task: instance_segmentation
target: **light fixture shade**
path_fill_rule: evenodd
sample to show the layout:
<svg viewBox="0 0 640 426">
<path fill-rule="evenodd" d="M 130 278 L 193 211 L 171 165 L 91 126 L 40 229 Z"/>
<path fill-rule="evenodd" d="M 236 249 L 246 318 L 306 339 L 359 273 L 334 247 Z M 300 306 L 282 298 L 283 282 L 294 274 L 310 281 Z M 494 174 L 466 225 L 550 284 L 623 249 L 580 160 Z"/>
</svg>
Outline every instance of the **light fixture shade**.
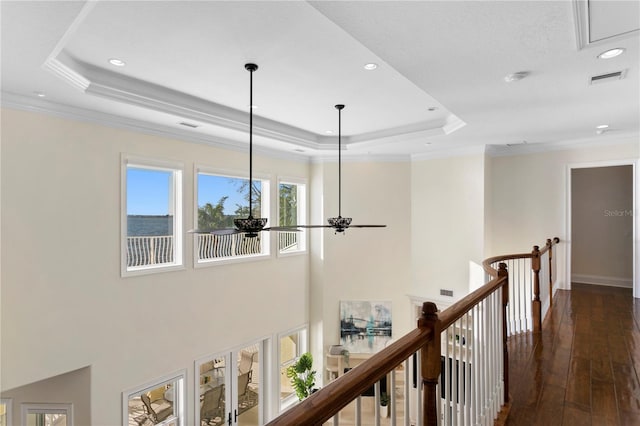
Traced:
<svg viewBox="0 0 640 426">
<path fill-rule="evenodd" d="M 610 59 L 618 56 L 624 53 L 625 49 L 623 48 L 614 48 L 606 51 L 598 55 L 598 58 L 603 59 Z"/>
</svg>

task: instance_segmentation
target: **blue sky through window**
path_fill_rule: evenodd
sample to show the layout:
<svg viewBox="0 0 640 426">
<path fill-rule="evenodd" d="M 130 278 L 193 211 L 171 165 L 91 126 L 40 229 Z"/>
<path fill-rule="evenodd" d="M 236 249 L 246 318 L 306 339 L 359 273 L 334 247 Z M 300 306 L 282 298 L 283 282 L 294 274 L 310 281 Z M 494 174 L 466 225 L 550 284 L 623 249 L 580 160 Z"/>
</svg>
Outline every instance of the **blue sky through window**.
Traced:
<svg viewBox="0 0 640 426">
<path fill-rule="evenodd" d="M 173 172 L 167 171 L 129 167 L 127 171 L 127 215 L 169 215 L 170 185 Z M 247 205 L 246 199 L 238 191 L 245 179 L 205 174 L 198 174 L 198 191 L 197 200 L 199 208 L 208 202 L 214 205 L 224 196 L 229 196 L 225 203 L 224 214 L 231 215 L 235 213 L 238 204 L 243 206 Z M 259 182 L 253 182 L 260 187 Z"/>
<path fill-rule="evenodd" d="M 237 204 L 244 206 L 249 204 L 242 194 L 238 192 L 243 182 L 249 181 L 246 179 L 237 178 L 213 175 L 200 173 L 198 176 L 198 195 L 197 199 L 198 207 L 203 207 L 206 203 L 210 203 L 215 206 L 222 197 L 226 195 L 228 198 L 224 204 L 224 215 L 234 215 L 237 208 Z M 254 181 L 254 187 L 257 182 L 259 188 L 259 182 Z"/>
<path fill-rule="evenodd" d="M 169 214 L 169 195 L 170 183 L 172 176 L 172 172 L 166 171 L 145 169 L 127 168 L 127 215 L 165 215 Z"/>
</svg>

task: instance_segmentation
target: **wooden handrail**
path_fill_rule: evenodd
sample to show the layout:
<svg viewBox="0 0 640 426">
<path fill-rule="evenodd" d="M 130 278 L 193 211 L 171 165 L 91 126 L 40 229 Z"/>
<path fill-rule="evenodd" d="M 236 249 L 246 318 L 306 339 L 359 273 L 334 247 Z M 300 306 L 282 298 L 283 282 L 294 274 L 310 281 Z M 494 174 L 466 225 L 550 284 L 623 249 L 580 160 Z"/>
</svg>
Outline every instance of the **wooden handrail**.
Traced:
<svg viewBox="0 0 640 426">
<path fill-rule="evenodd" d="M 500 277 L 495 278 L 483 286 L 466 296 L 462 299 L 455 303 L 439 314 L 439 318 L 442 325 L 442 329 L 446 329 L 482 300 L 492 293 L 496 291 L 499 287 L 503 286 L 508 279 L 505 275 Z"/>
<path fill-rule="evenodd" d="M 497 262 L 505 262 L 509 260 L 531 258 L 531 267 L 533 274 L 533 290 L 532 311 L 533 333 L 540 333 L 542 326 L 542 302 L 540 299 L 540 282 L 541 258 L 545 253 L 549 252 L 549 289 L 550 305 L 552 302 L 552 284 L 552 266 L 553 246 L 561 242 L 557 236 L 552 239 L 547 239 L 545 246 L 541 249 L 538 245 L 533 246 L 533 252 L 496 256 L 486 259 L 483 263 L 483 267 L 486 273 L 494 277 L 498 275 L 498 271 L 491 266 Z"/>
<path fill-rule="evenodd" d="M 267 426 L 305 426 L 322 425 L 387 374 L 418 351 L 420 351 L 423 396 L 422 403 L 425 426 L 437 426 L 438 420 L 436 415 L 439 398 L 436 391 L 441 365 L 441 348 L 440 339 L 441 333 L 498 290 L 502 290 L 501 304 L 502 328 L 499 332 L 502 338 L 504 367 L 503 375 L 504 391 L 502 403 L 507 405 L 509 396 L 509 386 L 507 340 L 507 306 L 509 299 L 509 277 L 505 261 L 513 259 L 532 258 L 532 265 L 540 256 L 559 242 L 558 237 L 548 241 L 542 252 L 536 248 L 530 253 L 515 254 L 491 257 L 483 262 L 484 270 L 493 277 L 489 282 L 452 305 L 443 312 L 438 312 L 436 305 L 431 302 L 424 302 L 422 309 L 422 315 L 418 322 L 418 327 L 335 380 L 268 423 Z M 500 262 L 497 270 L 493 266 L 496 262 Z"/>
<path fill-rule="evenodd" d="M 422 382 L 431 393 L 435 392 L 435 384 L 440 371 L 440 331 L 445 329 L 463 316 L 481 301 L 501 287 L 505 287 L 508 281 L 506 273 L 506 265 L 503 265 L 504 274 L 471 293 L 442 312 L 434 312 L 438 310 L 432 302 L 424 302 L 422 310 L 422 315 L 417 328 L 374 355 L 365 362 L 349 371 L 267 424 L 267 426 L 294 425 L 298 426 L 319 425 L 328 420 L 375 383 L 418 350 L 425 348 L 422 357 Z M 423 402 L 426 424 L 437 424 L 437 419 L 434 415 L 436 397 L 425 392 Z M 428 355 L 437 349 L 437 356 Z M 433 319 L 433 313 L 437 315 L 437 319 Z"/>
<path fill-rule="evenodd" d="M 362 368 L 363 364 L 355 367 L 344 374 L 281 415 L 267 424 L 271 426 L 282 425 L 290 425 L 303 426 L 320 425 L 332 417 L 376 382 L 421 348 L 427 342 L 433 339 L 433 329 L 425 324 L 421 327 L 415 329 L 394 343 L 375 354 L 366 361 L 366 367 Z"/>
</svg>

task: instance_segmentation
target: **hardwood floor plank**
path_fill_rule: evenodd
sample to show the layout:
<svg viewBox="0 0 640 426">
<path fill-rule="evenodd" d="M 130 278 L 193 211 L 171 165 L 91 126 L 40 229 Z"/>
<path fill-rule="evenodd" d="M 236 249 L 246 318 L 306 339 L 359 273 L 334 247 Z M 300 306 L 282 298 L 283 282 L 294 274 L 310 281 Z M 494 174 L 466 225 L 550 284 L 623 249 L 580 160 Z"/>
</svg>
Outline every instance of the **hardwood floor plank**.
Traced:
<svg viewBox="0 0 640 426">
<path fill-rule="evenodd" d="M 577 425 L 592 425 L 591 415 L 590 411 L 575 407 L 571 406 L 564 406 L 564 413 L 562 421 L 562 425 L 568 425 L 566 426 Z"/>
<path fill-rule="evenodd" d="M 586 410 L 590 412 L 591 404 L 591 377 L 590 373 L 591 369 L 591 361 L 588 359 L 574 357 L 571 360 L 570 368 L 568 376 L 565 398 L 567 402 L 575 403 Z"/>
<path fill-rule="evenodd" d="M 591 385 L 592 391 L 592 414 L 594 417 L 600 417 L 610 419 L 615 419 L 617 422 L 617 406 L 615 388 L 614 383 L 592 379 Z"/>
<path fill-rule="evenodd" d="M 618 409 L 623 411 L 634 412 L 640 417 L 640 385 L 633 371 L 633 367 L 630 363 L 622 364 L 614 363 L 613 367 L 615 383 L 616 397 Z"/>
</svg>

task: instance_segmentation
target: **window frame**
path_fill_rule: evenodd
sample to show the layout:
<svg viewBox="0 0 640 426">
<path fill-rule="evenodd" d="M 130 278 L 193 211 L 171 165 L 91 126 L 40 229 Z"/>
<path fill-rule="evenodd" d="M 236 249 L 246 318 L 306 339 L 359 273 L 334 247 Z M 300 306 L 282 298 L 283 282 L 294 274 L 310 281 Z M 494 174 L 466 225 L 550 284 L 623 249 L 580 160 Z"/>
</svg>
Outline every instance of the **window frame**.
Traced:
<svg viewBox="0 0 640 426">
<path fill-rule="evenodd" d="M 122 154 L 121 165 L 121 277 L 127 277 L 166 272 L 185 269 L 184 228 L 184 164 L 180 162 L 147 157 Z M 172 194 L 173 220 L 173 262 L 141 267 L 127 267 L 127 228 L 128 220 L 127 191 L 128 187 L 127 172 L 130 167 L 134 168 L 172 172 L 172 180 L 171 184 L 173 188 Z"/>
<path fill-rule="evenodd" d="M 11 426 L 14 424 L 13 421 L 13 399 L 11 398 L 0 398 L 0 404 L 4 405 L 5 411 L 5 416 L 6 424 L 7 426 Z"/>
<path fill-rule="evenodd" d="M 73 403 L 21 403 L 21 425 L 26 426 L 27 424 L 27 416 L 30 414 L 65 414 L 67 419 L 67 426 L 74 426 L 73 413 Z"/>
<path fill-rule="evenodd" d="M 174 404 L 174 416 L 170 416 L 169 421 L 175 420 L 178 426 L 186 426 L 186 382 L 187 370 L 183 369 L 160 377 L 156 379 L 123 391 L 122 394 L 122 425 L 129 425 L 129 400 L 137 397 L 144 393 L 148 392 L 164 385 L 175 383 Z M 165 424 L 166 420 L 158 424 Z"/>
<path fill-rule="evenodd" d="M 263 260 L 271 257 L 271 231 L 260 232 L 261 244 L 261 253 L 257 254 L 230 256 L 232 257 L 215 258 L 203 260 L 199 259 L 198 239 L 197 234 L 194 234 L 193 243 L 193 264 L 194 268 L 202 268 L 211 267 L 217 265 L 222 265 Z M 194 182 L 193 187 L 194 192 L 193 213 L 193 229 L 198 229 L 198 212 L 199 204 L 198 193 L 199 189 L 198 184 L 198 179 L 200 174 L 204 174 L 235 179 L 241 179 L 248 180 L 249 176 L 244 174 L 236 170 L 223 169 L 202 165 L 195 164 L 194 169 L 193 178 Z M 261 217 L 268 218 L 267 227 L 272 226 L 271 220 L 271 176 L 267 174 L 257 173 L 254 172 L 252 177 L 254 182 L 259 180 L 261 184 L 261 197 L 260 201 L 261 211 Z"/>
<path fill-rule="evenodd" d="M 278 220 L 278 225 L 283 226 L 279 223 L 280 215 L 280 184 L 290 184 L 298 186 L 298 201 L 302 197 L 302 202 L 297 202 L 297 224 L 303 225 L 307 223 L 307 219 L 308 189 L 307 180 L 303 178 L 288 177 L 284 176 L 279 176 L 277 180 L 276 195 L 276 216 Z M 278 246 L 280 233 L 279 231 L 275 244 L 276 246 L 275 251 L 278 257 L 284 257 L 300 255 L 308 253 L 308 229 L 302 229 L 298 234 L 301 240 L 297 250 L 282 252 Z"/>
<path fill-rule="evenodd" d="M 309 324 L 305 324 L 277 334 L 277 338 L 276 375 L 277 378 L 281 373 L 281 369 L 295 363 L 300 357 L 304 353 L 309 351 Z M 286 337 L 293 335 L 294 334 L 298 334 L 298 345 L 295 357 L 283 363 L 281 360 L 282 355 L 281 340 Z M 299 402 L 294 390 L 293 393 L 285 397 L 278 397 L 278 409 L 280 413 L 295 405 Z M 280 381 L 276 381 L 277 385 L 277 392 L 275 395 L 282 395 L 282 390 Z M 315 380 L 319 380 L 317 376 Z"/>
</svg>

